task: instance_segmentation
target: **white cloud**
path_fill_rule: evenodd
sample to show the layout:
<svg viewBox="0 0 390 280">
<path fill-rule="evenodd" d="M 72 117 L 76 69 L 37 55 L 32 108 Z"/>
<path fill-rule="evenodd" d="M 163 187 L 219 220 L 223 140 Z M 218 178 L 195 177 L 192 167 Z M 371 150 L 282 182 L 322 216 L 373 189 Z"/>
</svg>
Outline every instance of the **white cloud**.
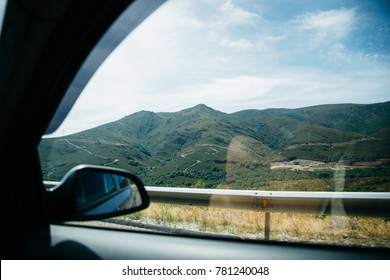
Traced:
<svg viewBox="0 0 390 280">
<path fill-rule="evenodd" d="M 216 108 L 220 108 L 220 110 L 230 111 L 232 110 L 225 107 L 227 104 L 229 107 L 233 104 L 237 105 L 241 102 L 246 102 L 255 98 L 263 98 L 267 93 L 271 92 L 273 88 L 286 82 L 285 80 L 277 78 L 267 78 L 252 76 L 238 76 L 230 78 L 215 78 L 210 83 L 202 85 L 197 88 L 189 89 L 184 95 L 191 100 L 193 104 L 201 103 L 212 104 Z"/>
<path fill-rule="evenodd" d="M 256 49 L 261 52 L 264 53 L 271 53 L 275 52 L 278 46 L 279 45 L 280 45 L 282 41 L 286 39 L 286 35 L 280 36 L 282 35 L 277 36 L 264 34 L 265 35 L 259 36 L 258 40 L 256 44 Z"/>
<path fill-rule="evenodd" d="M 247 50 L 254 47 L 254 45 L 249 41 L 245 39 L 234 40 L 224 39 L 219 43 L 224 47 L 241 50 Z"/>
<path fill-rule="evenodd" d="M 336 10 L 331 10 L 313 13 L 309 13 L 302 15 L 298 16 L 293 22 L 294 23 L 304 30 L 309 31 L 314 33 L 316 42 L 321 43 L 328 40 L 332 41 L 338 41 L 346 38 L 349 33 L 354 25 L 356 17 L 356 9 L 352 8 L 348 9 L 343 8 Z"/>
<path fill-rule="evenodd" d="M 228 0 L 219 7 L 219 9 L 222 13 L 223 17 L 224 20 L 223 25 L 237 24 L 254 24 L 256 19 L 258 18 L 258 15 L 254 13 L 248 11 L 240 7 L 233 4 L 232 1 Z"/>
</svg>

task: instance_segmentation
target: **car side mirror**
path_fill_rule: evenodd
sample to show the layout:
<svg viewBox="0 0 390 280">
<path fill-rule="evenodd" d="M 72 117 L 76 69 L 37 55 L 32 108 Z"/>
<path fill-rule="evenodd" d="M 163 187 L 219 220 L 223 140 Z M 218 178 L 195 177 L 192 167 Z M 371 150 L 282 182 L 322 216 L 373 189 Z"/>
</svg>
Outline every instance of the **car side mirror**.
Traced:
<svg viewBox="0 0 390 280">
<path fill-rule="evenodd" d="M 106 218 L 125 214 L 129 214 L 149 207 L 149 198 L 142 182 L 138 177 L 124 170 L 98 166 L 88 165 L 79 165 L 68 172 L 57 186 L 47 189 L 48 207 L 48 214 L 51 221 L 93 220 Z"/>
</svg>

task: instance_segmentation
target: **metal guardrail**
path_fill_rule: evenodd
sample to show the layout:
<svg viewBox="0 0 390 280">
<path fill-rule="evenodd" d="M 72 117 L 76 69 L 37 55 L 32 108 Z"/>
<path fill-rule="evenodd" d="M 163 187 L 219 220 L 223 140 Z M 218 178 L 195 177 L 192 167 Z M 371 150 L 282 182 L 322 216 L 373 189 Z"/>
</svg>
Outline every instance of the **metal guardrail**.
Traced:
<svg viewBox="0 0 390 280">
<path fill-rule="evenodd" d="M 347 215 L 351 216 L 390 217 L 390 192 L 375 193 L 369 192 L 306 192 L 272 191 L 233 190 L 211 189 L 175 188 L 157 187 L 146 187 L 149 195 L 152 202 L 218 207 L 228 208 L 245 209 L 267 212 L 278 212 L 301 213 L 324 215 Z"/>
<path fill-rule="evenodd" d="M 326 215 L 340 215 L 357 216 L 380 217 L 386 218 L 390 217 L 390 193 L 346 192 L 302 192 L 268 191 L 232 190 L 208 189 L 172 188 L 158 187 L 146 187 L 149 195 L 152 202 L 178 204 L 242 209 L 246 209 L 265 212 L 264 239 L 268 241 L 270 237 L 271 217 L 271 212 L 305 213 L 309 214 Z"/>
<path fill-rule="evenodd" d="M 382 192 L 378 193 L 368 192 L 299 192 L 277 191 L 232 190 L 212 189 L 174 188 L 147 186 L 146 189 L 149 195 L 151 202 L 158 203 L 166 203 L 184 205 L 218 207 L 236 209 L 245 209 L 265 212 L 265 239 L 269 239 L 271 212 L 304 213 L 322 215 L 337 215 L 360 216 L 390 218 L 390 192 Z M 44 181 L 45 187 L 50 187 L 55 186 L 59 182 L 52 182 Z"/>
</svg>

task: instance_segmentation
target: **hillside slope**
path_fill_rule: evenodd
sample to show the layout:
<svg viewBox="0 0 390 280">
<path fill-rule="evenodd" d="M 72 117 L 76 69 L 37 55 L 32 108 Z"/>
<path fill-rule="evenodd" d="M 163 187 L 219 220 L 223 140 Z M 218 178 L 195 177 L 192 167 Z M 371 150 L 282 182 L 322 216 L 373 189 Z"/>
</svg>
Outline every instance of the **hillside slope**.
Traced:
<svg viewBox="0 0 390 280">
<path fill-rule="evenodd" d="M 123 168 L 141 176 L 147 185 L 193 186 L 196 184 L 208 187 L 214 187 L 221 184 L 231 184 L 245 180 L 247 184 L 252 185 L 272 180 L 283 180 L 287 178 L 302 179 L 315 177 L 319 171 L 330 171 L 341 159 L 346 165 L 365 167 L 374 162 L 374 166 L 383 165 L 390 157 L 389 141 L 390 123 L 390 102 L 366 105 L 343 104 L 335 105 L 325 105 L 295 109 L 246 110 L 231 114 L 220 112 L 202 104 L 173 113 L 158 113 L 143 111 L 132 114 L 114 122 L 68 136 L 43 139 L 39 147 L 42 161 L 43 175 L 46 180 L 58 180 L 73 166 L 84 163 L 112 166 Z M 301 167 L 302 174 L 296 173 L 289 163 L 293 162 Z M 317 168 L 303 168 L 302 162 L 311 167 Z"/>
</svg>

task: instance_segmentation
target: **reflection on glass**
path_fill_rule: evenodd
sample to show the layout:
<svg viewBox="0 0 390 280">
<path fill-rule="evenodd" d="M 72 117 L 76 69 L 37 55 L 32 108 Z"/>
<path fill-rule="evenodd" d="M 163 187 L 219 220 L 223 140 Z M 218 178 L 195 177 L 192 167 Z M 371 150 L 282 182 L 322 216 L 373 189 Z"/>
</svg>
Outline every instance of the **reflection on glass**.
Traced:
<svg viewBox="0 0 390 280">
<path fill-rule="evenodd" d="M 85 215 L 91 215 L 104 214 L 117 211 L 134 208 L 140 206 L 142 203 L 141 197 L 137 187 L 129 178 L 120 175 L 109 173 L 103 173 L 91 170 L 85 170 L 79 172 L 75 179 L 76 199 L 79 212 Z"/>
</svg>

